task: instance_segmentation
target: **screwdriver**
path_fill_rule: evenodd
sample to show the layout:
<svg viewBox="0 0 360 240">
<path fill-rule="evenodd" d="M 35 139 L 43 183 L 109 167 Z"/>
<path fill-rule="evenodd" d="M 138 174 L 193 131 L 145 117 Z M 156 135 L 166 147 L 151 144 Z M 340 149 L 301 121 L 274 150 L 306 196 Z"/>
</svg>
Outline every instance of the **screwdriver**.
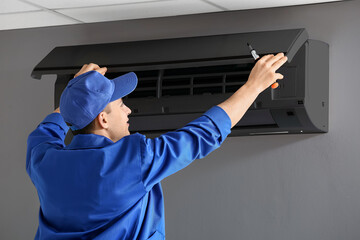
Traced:
<svg viewBox="0 0 360 240">
<path fill-rule="evenodd" d="M 247 44 L 250 50 L 251 55 L 252 55 L 255 60 L 255 61 L 259 59 L 260 57 L 248 42 Z M 273 89 L 277 88 L 277 87 L 280 85 L 276 82 L 272 84 L 271 87 Z"/>
</svg>

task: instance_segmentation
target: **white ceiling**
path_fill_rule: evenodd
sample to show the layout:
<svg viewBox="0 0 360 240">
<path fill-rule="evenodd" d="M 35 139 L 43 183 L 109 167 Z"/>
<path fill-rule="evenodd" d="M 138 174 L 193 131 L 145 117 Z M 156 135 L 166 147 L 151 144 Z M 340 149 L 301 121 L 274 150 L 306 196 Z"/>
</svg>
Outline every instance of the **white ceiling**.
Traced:
<svg viewBox="0 0 360 240">
<path fill-rule="evenodd" d="M 171 16 L 192 14 L 227 11 L 288 6 L 339 1 L 341 0 L 263 0 L 259 1 L 255 0 L 131 0 L 32 0 L 0 0 L 0 30 L 4 30 L 39 27 L 64 25 L 122 20 Z"/>
</svg>

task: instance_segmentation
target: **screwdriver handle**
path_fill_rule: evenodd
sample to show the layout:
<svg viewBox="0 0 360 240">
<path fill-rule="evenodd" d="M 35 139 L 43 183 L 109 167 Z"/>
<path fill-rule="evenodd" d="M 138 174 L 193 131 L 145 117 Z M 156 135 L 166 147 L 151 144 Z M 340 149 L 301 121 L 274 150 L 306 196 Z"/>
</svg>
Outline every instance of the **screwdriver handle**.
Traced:
<svg viewBox="0 0 360 240">
<path fill-rule="evenodd" d="M 272 84 L 271 87 L 273 89 L 275 89 L 280 85 L 276 82 Z"/>
</svg>

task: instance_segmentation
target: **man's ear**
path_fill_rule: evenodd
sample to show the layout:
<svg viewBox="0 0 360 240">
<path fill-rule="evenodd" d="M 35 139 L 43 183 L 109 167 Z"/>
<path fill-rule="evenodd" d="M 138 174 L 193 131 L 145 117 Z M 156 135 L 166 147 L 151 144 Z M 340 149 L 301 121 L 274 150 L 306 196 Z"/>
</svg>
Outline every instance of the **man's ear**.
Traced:
<svg viewBox="0 0 360 240">
<path fill-rule="evenodd" d="M 95 118 L 97 118 L 97 122 L 98 124 L 101 129 L 107 129 L 109 128 L 109 124 L 108 120 L 109 122 L 108 114 L 106 112 L 102 111 L 102 112 L 98 114 L 99 115 Z"/>
</svg>

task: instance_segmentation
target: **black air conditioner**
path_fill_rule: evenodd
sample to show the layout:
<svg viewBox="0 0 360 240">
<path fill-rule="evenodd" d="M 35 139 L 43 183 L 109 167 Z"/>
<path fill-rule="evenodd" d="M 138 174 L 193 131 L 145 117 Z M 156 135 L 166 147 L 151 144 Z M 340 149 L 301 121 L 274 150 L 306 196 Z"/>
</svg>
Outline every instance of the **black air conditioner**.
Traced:
<svg viewBox="0 0 360 240">
<path fill-rule="evenodd" d="M 130 117 L 130 131 L 142 133 L 153 136 L 179 128 L 198 117 L 207 110 L 225 100 L 246 82 L 254 62 L 247 45 L 248 41 L 257 51 L 260 56 L 267 54 L 282 52 L 288 56 L 288 62 L 278 70 L 286 77 L 278 81 L 280 85 L 277 89 L 268 89 L 261 93 L 239 123 L 232 130 L 231 136 L 247 135 L 313 133 L 323 133 L 328 131 L 329 57 L 329 44 L 315 40 L 310 40 L 305 29 L 282 30 L 182 38 L 74 46 L 56 47 L 36 66 L 32 73 L 32 77 L 39 79 L 46 74 L 57 74 L 55 88 L 55 107 L 59 106 L 60 94 L 74 74 L 86 63 L 92 62 L 108 68 L 106 76 L 110 79 L 133 70 L 137 74 L 139 81 L 138 86 L 134 92 L 123 99 L 132 110 Z"/>
</svg>

